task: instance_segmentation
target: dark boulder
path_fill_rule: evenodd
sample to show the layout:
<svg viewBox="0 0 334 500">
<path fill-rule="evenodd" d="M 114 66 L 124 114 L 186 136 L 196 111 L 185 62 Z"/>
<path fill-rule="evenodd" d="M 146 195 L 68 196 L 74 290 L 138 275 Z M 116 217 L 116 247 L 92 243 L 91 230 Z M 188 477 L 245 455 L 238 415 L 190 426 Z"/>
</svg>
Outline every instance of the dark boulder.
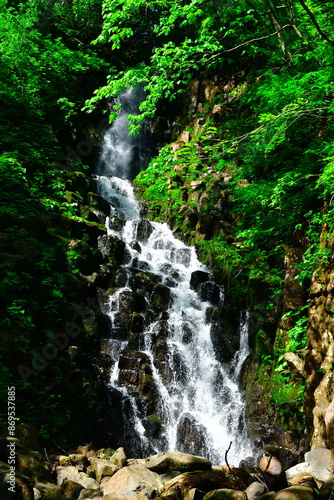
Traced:
<svg viewBox="0 0 334 500">
<path fill-rule="evenodd" d="M 202 301 L 206 301 L 216 306 L 218 306 L 220 302 L 221 296 L 220 287 L 213 282 L 211 281 L 206 281 L 208 282 L 201 283 L 199 287 L 199 295 Z"/>
<path fill-rule="evenodd" d="M 157 402 L 159 397 L 152 375 L 152 369 L 149 357 L 144 353 L 137 351 L 123 350 L 119 359 L 119 383 L 127 388 L 130 393 L 136 400 L 138 406 L 145 415 L 156 413 Z"/>
<path fill-rule="evenodd" d="M 205 434 L 205 428 L 190 414 L 186 412 L 181 418 L 178 424 L 177 433 L 177 449 L 183 452 L 197 455 L 202 456 L 207 456 L 209 451 L 206 445 Z"/>
<path fill-rule="evenodd" d="M 136 238 L 138 241 L 142 241 L 144 242 L 148 240 L 154 229 L 154 228 L 150 222 L 146 219 L 142 219 L 136 224 L 135 233 Z"/>
<path fill-rule="evenodd" d="M 125 253 L 126 247 L 125 242 L 114 236 L 109 235 L 109 236 L 106 235 L 98 237 L 98 247 L 103 256 L 113 263 L 118 265 L 122 263 L 126 256 L 126 251 Z"/>
<path fill-rule="evenodd" d="M 210 337 L 217 356 L 222 362 L 227 363 L 231 361 L 235 353 L 240 348 L 240 338 L 238 333 L 239 329 L 239 315 L 232 317 L 231 314 L 232 312 L 222 305 L 213 310 L 211 317 Z"/>
<path fill-rule="evenodd" d="M 109 229 L 113 231 L 121 232 L 122 231 L 124 227 L 126 222 L 124 219 L 114 216 L 110 216 L 108 223 Z"/>
<path fill-rule="evenodd" d="M 153 291 L 150 297 L 150 308 L 158 314 L 164 311 L 167 311 L 170 305 L 171 299 L 170 289 L 165 286 L 160 284 L 156 284 L 153 289 Z"/>
<path fill-rule="evenodd" d="M 98 210 L 104 212 L 104 214 L 108 216 L 110 212 L 110 206 L 108 202 L 105 199 L 98 195 L 92 192 L 87 193 L 87 201 L 89 206 Z"/>
<path fill-rule="evenodd" d="M 190 288 L 196 291 L 200 291 L 199 290 L 200 285 L 210 280 L 210 273 L 199 270 L 196 270 L 198 271 L 194 271 L 191 275 L 190 284 Z"/>
</svg>

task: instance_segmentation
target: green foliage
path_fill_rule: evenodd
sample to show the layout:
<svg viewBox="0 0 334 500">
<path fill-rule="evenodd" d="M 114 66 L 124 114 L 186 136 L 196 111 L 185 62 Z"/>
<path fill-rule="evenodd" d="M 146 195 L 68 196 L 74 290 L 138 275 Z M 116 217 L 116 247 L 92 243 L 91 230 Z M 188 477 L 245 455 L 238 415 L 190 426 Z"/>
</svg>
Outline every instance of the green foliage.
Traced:
<svg viewBox="0 0 334 500">
<path fill-rule="evenodd" d="M 284 274 L 284 250 L 302 235 L 306 237 L 307 246 L 297 279 L 307 285 L 312 275 L 328 264 L 330 256 L 329 236 L 333 230 L 333 84 L 334 78 L 333 11 L 330 2 L 305 2 L 249 0 L 218 2 L 203 0 L 75 0 L 33 0 L 26 2 L 0 0 L 1 115 L 0 120 L 0 177 L 2 196 L 0 204 L 1 238 L 1 326 L 3 333 L 3 358 L 13 359 L 9 369 L 1 367 L 3 388 L 13 383 L 16 359 L 26 359 L 29 349 L 44 346 L 52 336 L 52 329 L 62 328 L 65 319 L 74 317 L 70 297 L 80 272 L 90 267 L 91 248 L 77 227 L 84 227 L 82 205 L 86 202 L 74 183 L 89 186 L 84 167 L 77 158 L 68 163 L 66 171 L 54 168 L 53 161 L 62 162 L 64 158 L 63 146 L 69 146 L 80 128 L 78 114 L 83 105 L 91 112 L 104 101 L 112 99 L 127 87 L 145 86 L 146 95 L 138 115 L 130 116 L 132 133 L 136 133 L 145 119 L 152 118 L 162 104 L 175 101 L 192 79 L 215 77 L 215 85 L 227 79 L 234 88 L 208 99 L 199 118 L 204 125 L 191 132 L 191 140 L 174 153 L 166 145 L 136 180 L 138 189 L 155 217 L 170 220 L 177 229 L 188 234 L 189 241 L 196 244 L 203 259 L 214 266 L 234 299 L 271 297 L 281 292 Z M 65 354 L 47 368 L 47 373 L 31 384 L 19 383 L 23 405 L 22 416 L 36 422 L 45 437 L 66 424 L 58 409 L 65 405 L 65 418 L 70 415 L 63 390 L 64 374 L 74 369 Z M 232 178 L 227 187 L 230 232 L 217 234 L 209 240 L 198 239 L 183 217 L 188 209 L 198 209 L 195 197 L 184 198 L 184 188 L 191 194 L 191 181 L 202 179 L 209 201 L 199 209 L 198 216 L 208 214 L 218 218 L 217 207 L 221 194 L 214 181 L 216 172 L 227 172 Z M 288 412 L 300 407 L 301 386 L 292 382 L 280 353 L 268 352 L 263 357 L 263 363 L 274 365 L 272 401 Z M 302 312 L 289 332 L 288 348 L 295 350 L 304 348 L 306 316 Z M 211 114 L 213 104 L 222 105 L 223 112 L 218 117 Z M 115 106 L 109 118 L 115 119 L 117 110 Z"/>
<path fill-rule="evenodd" d="M 102 18 L 101 3 L 97 0 L 65 2 L 58 0 L 20 2 L 0 0 L 1 115 L 0 120 L 0 177 L 1 189 L 0 212 L 0 286 L 1 292 L 0 315 L 1 340 L 0 351 L 1 399 L 5 402 L 7 386 L 15 385 L 18 393 L 17 411 L 21 422 L 32 421 L 45 437 L 66 426 L 74 415 L 64 389 L 72 368 L 68 354 L 62 352 L 40 372 L 31 376 L 28 384 L 23 381 L 18 372 L 19 364 L 31 367 L 32 352 L 44 348 L 56 333 L 63 330 L 66 323 L 74 320 L 76 307 L 72 301 L 79 296 L 80 282 L 72 275 L 76 268 L 68 265 L 66 252 L 69 240 L 84 238 L 84 227 L 81 210 L 85 200 L 78 187 L 90 184 L 90 179 L 84 172 L 88 168 L 76 159 L 76 169 L 80 172 L 73 172 L 71 163 L 65 161 L 65 148 L 70 146 L 84 125 L 78 123 L 78 111 L 96 86 L 102 83 L 106 66 L 102 52 L 90 47 L 90 42 L 98 35 Z M 65 225 L 66 217 L 73 217 L 70 227 Z M 7 415 L 0 413 L 0 420 L 5 421 Z M 54 161 L 65 166 L 56 169 Z M 74 394 L 73 401 L 79 399 Z"/>
<path fill-rule="evenodd" d="M 177 162 L 176 161 L 168 146 L 166 146 L 159 151 L 159 156 L 151 161 L 146 170 L 140 173 L 136 179 L 136 183 L 140 189 L 145 189 L 145 196 L 149 202 L 157 202 L 166 201 L 168 194 L 168 189 L 167 187 L 168 179 L 172 177 L 173 169 Z"/>
</svg>

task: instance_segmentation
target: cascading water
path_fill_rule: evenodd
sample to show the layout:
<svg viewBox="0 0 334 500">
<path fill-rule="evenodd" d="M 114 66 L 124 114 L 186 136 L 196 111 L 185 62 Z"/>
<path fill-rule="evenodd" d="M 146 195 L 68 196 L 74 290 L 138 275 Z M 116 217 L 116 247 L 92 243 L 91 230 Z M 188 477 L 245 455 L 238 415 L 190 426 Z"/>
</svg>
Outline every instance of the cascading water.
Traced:
<svg viewBox="0 0 334 500">
<path fill-rule="evenodd" d="M 244 314 L 240 322 L 240 348 L 229 365 L 220 363 L 211 336 L 210 313 L 222 305 L 223 293 L 205 267 L 198 261 L 194 248 L 190 248 L 174 237 L 170 228 L 165 224 L 150 222 L 140 216 L 140 207 L 134 195 L 130 179 L 145 166 L 147 150 L 142 151 L 140 139 L 128 136 L 127 113 L 135 114 L 138 103 L 138 94 L 128 89 L 120 98 L 123 106 L 114 124 L 105 134 L 101 161 L 96 178 L 99 192 L 111 205 L 111 216 L 107 219 L 108 237 L 126 242 L 123 263 L 124 276 L 122 286 L 110 297 L 109 314 L 111 325 L 110 350 L 114 363 L 109 384 L 121 394 L 127 414 L 124 433 L 131 436 L 129 441 L 138 454 L 166 451 L 174 449 L 207 457 L 215 464 L 223 464 L 226 450 L 233 441 L 228 460 L 235 463 L 251 453 L 251 446 L 246 436 L 242 397 L 238 385 L 240 371 L 248 353 L 248 313 Z"/>
</svg>

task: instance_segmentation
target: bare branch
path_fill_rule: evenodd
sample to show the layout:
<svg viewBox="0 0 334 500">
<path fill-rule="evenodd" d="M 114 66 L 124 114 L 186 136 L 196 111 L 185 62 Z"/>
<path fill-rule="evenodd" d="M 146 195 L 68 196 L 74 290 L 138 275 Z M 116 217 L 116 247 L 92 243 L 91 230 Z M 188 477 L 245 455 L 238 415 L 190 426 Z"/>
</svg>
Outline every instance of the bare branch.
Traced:
<svg viewBox="0 0 334 500">
<path fill-rule="evenodd" d="M 299 109 L 300 110 L 296 117 L 294 121 L 295 121 L 299 118 L 304 115 L 309 115 L 315 111 L 325 110 L 329 108 L 327 106 L 315 108 L 304 109 L 300 109 L 298 105 L 296 107 L 285 110 L 266 123 L 255 129 L 241 136 L 236 137 L 232 139 L 222 141 L 220 145 L 227 144 L 231 144 L 230 146 L 222 151 L 221 154 L 223 154 L 228 150 L 226 149 L 234 148 L 246 139 L 251 136 L 256 134 L 262 130 L 267 128 L 284 115 L 291 113 Z"/>
<path fill-rule="evenodd" d="M 227 457 L 229 451 L 232 445 L 233 441 L 231 441 L 228 448 L 225 453 L 225 461 L 230 473 L 232 473 L 231 474 L 236 482 L 238 486 L 242 488 L 242 483 L 241 485 L 240 481 L 231 468 L 228 462 Z"/>
<path fill-rule="evenodd" d="M 287 24 L 278 30 L 277 31 L 265 36 L 252 39 L 245 42 L 241 44 L 230 49 L 227 49 L 222 52 L 230 52 L 235 50 L 247 44 L 251 43 L 265 39 L 272 37 L 276 35 L 288 27 L 292 27 L 292 25 L 291 24 Z"/>
<path fill-rule="evenodd" d="M 288 27 L 293 27 L 293 25 L 289 24 L 287 24 L 283 26 L 283 27 L 276 31 L 268 35 L 252 39 L 242 43 L 232 48 L 228 49 L 226 49 L 220 52 L 213 55 L 204 62 L 207 62 L 225 53 L 231 52 L 251 43 L 270 38 L 278 34 L 282 31 Z"/>
<path fill-rule="evenodd" d="M 299 2 L 307 13 L 312 21 L 316 29 L 322 38 L 324 39 L 332 45 L 334 45 L 334 41 L 329 38 L 324 32 L 321 28 L 316 19 L 313 13 L 306 4 L 304 0 L 299 0 Z"/>
</svg>

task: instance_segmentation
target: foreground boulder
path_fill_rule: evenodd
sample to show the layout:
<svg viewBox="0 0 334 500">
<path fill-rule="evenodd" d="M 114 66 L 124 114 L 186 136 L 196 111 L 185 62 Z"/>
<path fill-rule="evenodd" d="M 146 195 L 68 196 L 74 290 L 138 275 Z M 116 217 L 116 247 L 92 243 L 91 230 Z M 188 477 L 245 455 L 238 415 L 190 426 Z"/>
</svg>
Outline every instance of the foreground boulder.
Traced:
<svg viewBox="0 0 334 500">
<path fill-rule="evenodd" d="M 59 467 L 57 471 L 57 483 L 60 487 L 64 482 L 66 480 L 70 480 L 83 486 L 83 488 L 92 489 L 99 489 L 99 485 L 95 479 L 88 477 L 88 475 L 83 472 L 79 472 L 77 468 L 73 466 L 67 467 Z"/>
<path fill-rule="evenodd" d="M 120 447 L 114 453 L 109 459 L 111 463 L 120 468 L 126 466 L 127 462 L 127 458 L 124 451 L 124 448 Z"/>
<path fill-rule="evenodd" d="M 30 479 L 17 471 L 15 471 L 15 476 L 11 474 L 9 469 L 5 463 L 4 465 L 1 461 L 0 466 L 0 496 L 1 500 L 34 500 L 34 494 L 32 485 Z"/>
<path fill-rule="evenodd" d="M 289 469 L 285 472 L 288 483 L 296 476 L 302 473 L 308 473 L 312 476 L 319 481 L 324 482 L 330 479 L 332 475 L 330 470 L 326 467 L 322 461 L 315 459 L 310 462 L 306 462 L 300 463 Z"/>
<path fill-rule="evenodd" d="M 190 490 L 195 489 L 199 490 L 205 493 L 211 492 L 213 490 L 228 488 L 228 489 L 245 488 L 247 486 L 239 477 L 237 486 L 235 477 L 227 472 L 222 467 L 218 470 L 213 470 L 209 471 L 207 470 L 188 472 L 181 474 L 164 485 L 162 496 L 172 496 L 181 500 Z M 233 473 L 238 469 L 232 469 Z"/>
<path fill-rule="evenodd" d="M 280 491 L 273 496 L 273 500 L 315 500 L 317 497 L 316 491 L 311 488 L 304 486 L 299 485 L 297 486 L 293 486 Z"/>
<path fill-rule="evenodd" d="M 248 500 L 255 500 L 260 499 L 260 498 L 264 493 L 266 489 L 266 486 L 262 483 L 255 481 L 248 486 L 245 491 Z"/>
<path fill-rule="evenodd" d="M 35 487 L 38 492 L 39 492 L 41 496 L 40 495 L 41 500 L 67 500 L 67 499 L 63 490 L 60 486 L 58 486 L 53 483 L 36 483 Z"/>
<path fill-rule="evenodd" d="M 161 474 L 163 474 L 169 471 L 176 470 L 182 472 L 205 470 L 211 470 L 211 462 L 206 458 L 177 451 L 172 451 L 151 456 L 145 459 L 129 461 L 132 463 L 139 463 L 143 465 L 151 471 Z"/>
<path fill-rule="evenodd" d="M 325 448 L 317 448 L 319 449 L 314 449 L 309 451 L 305 453 L 305 462 L 312 462 L 316 460 L 322 462 L 325 468 L 329 470 L 331 470 L 331 452 L 329 449 Z"/>
<path fill-rule="evenodd" d="M 258 465 L 261 471 L 272 475 L 273 476 L 279 476 L 282 472 L 282 466 L 278 459 L 273 456 L 263 456 L 260 460 Z"/>
<path fill-rule="evenodd" d="M 159 475 L 149 470 L 143 465 L 131 465 L 121 469 L 112 476 L 110 480 L 106 484 L 104 488 L 104 493 L 103 500 L 126 500 L 134 495 L 140 494 L 142 498 L 146 497 L 150 499 L 158 495 L 163 487 L 163 483 L 159 477 Z"/>
<path fill-rule="evenodd" d="M 270 490 L 276 491 L 287 487 L 288 485 L 286 477 L 283 471 L 282 465 L 280 461 L 276 457 L 272 456 L 263 456 L 260 460 L 258 464 L 259 469 L 261 470 L 262 476 Z"/>
<path fill-rule="evenodd" d="M 69 500 L 73 498 L 75 499 L 79 497 L 80 493 L 83 488 L 83 486 L 78 483 L 75 482 L 70 480 L 65 480 L 62 486 L 62 487 L 66 500 Z"/>
<path fill-rule="evenodd" d="M 247 494 L 245 492 L 229 489 L 216 489 L 218 490 L 214 490 L 210 491 L 206 496 L 205 494 L 204 500 L 248 500 Z"/>
<path fill-rule="evenodd" d="M 100 483 L 101 479 L 107 476 L 112 476 L 121 468 L 116 465 L 110 462 L 110 460 L 103 459 L 99 459 L 94 457 L 90 457 L 89 460 L 91 464 L 91 470 L 94 471 L 96 480 Z"/>
</svg>

